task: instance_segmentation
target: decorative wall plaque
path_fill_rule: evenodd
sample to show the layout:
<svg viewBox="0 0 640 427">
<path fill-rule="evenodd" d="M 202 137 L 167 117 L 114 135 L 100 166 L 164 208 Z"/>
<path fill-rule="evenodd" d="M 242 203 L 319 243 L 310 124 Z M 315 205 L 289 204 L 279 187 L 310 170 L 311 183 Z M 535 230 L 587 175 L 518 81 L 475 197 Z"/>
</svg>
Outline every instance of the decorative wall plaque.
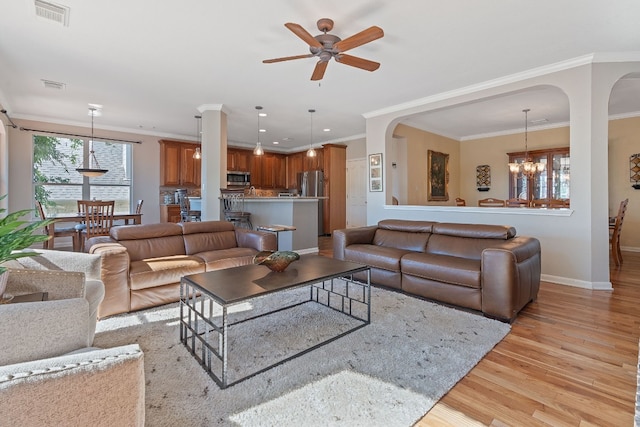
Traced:
<svg viewBox="0 0 640 427">
<path fill-rule="evenodd" d="M 630 156 L 630 180 L 633 184 L 633 188 L 640 189 L 640 153 L 637 153 Z"/>
<path fill-rule="evenodd" d="M 476 175 L 477 187 L 478 191 L 488 191 L 491 185 L 491 170 L 490 165 L 479 165 L 476 169 Z"/>
</svg>

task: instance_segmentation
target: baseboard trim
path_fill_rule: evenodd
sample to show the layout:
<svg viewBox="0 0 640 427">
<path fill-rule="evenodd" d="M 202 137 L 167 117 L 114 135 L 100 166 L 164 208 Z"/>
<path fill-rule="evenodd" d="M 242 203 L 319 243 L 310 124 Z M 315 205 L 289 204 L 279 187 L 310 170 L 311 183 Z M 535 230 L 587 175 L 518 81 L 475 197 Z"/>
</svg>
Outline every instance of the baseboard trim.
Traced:
<svg viewBox="0 0 640 427">
<path fill-rule="evenodd" d="M 587 289 L 596 290 L 600 290 L 609 291 L 613 290 L 611 282 L 592 282 L 579 280 L 558 276 L 543 274 L 542 273 L 541 278 L 542 281 L 554 283 L 569 286 Z"/>
</svg>

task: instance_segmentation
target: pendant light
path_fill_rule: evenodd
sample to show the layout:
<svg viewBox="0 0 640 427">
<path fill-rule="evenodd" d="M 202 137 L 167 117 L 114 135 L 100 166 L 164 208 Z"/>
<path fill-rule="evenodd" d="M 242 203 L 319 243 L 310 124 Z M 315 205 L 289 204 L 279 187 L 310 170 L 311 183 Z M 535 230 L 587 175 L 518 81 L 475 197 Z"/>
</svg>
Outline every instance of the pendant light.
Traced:
<svg viewBox="0 0 640 427">
<path fill-rule="evenodd" d="M 260 138 L 260 131 L 261 133 L 260 124 L 260 118 L 261 114 L 260 111 L 261 111 L 263 107 L 259 106 L 254 107 L 258 112 L 257 118 L 258 128 L 258 139 L 256 145 L 256 146 L 253 151 L 253 155 L 260 156 L 264 154 L 264 151 L 261 145 Z"/>
<path fill-rule="evenodd" d="M 196 149 L 193 155 L 193 158 L 199 160 L 202 158 L 201 147 L 200 149 L 202 142 L 201 137 L 202 133 L 201 128 L 201 120 L 202 116 L 198 115 L 195 116 L 197 122 L 196 129 L 198 142 L 199 146 Z"/>
<path fill-rule="evenodd" d="M 316 157 L 317 154 L 313 147 L 313 114 L 315 111 L 315 109 L 309 109 L 310 117 L 310 147 L 306 154 L 307 157 Z"/>
<path fill-rule="evenodd" d="M 525 115 L 525 155 L 522 163 L 513 162 L 515 163 L 509 163 L 509 168 L 511 173 L 518 174 L 521 172 L 528 177 L 533 177 L 536 173 L 544 171 L 545 167 L 545 164 L 540 162 L 533 162 L 531 158 L 529 158 L 528 151 L 528 112 L 531 110 L 529 109 L 522 110 Z"/>
<path fill-rule="evenodd" d="M 89 115 L 91 115 L 91 134 L 90 147 L 89 164 L 89 168 L 77 168 L 76 170 L 84 176 L 89 177 L 98 177 L 103 175 L 109 171 L 106 169 L 102 169 L 99 164 L 95 155 L 93 147 L 94 139 L 94 118 L 98 113 L 98 108 L 91 105 L 89 108 Z"/>
</svg>

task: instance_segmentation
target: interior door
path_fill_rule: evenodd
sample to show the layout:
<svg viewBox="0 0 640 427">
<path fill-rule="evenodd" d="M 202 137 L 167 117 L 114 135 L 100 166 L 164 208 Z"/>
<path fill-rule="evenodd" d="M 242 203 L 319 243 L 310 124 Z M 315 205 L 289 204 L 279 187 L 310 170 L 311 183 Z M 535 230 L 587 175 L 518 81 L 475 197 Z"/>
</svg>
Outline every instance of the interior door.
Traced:
<svg viewBox="0 0 640 427">
<path fill-rule="evenodd" d="M 366 159 L 347 160 L 347 204 L 346 208 L 347 220 L 347 228 L 366 226 L 366 206 L 367 184 L 367 168 Z"/>
</svg>

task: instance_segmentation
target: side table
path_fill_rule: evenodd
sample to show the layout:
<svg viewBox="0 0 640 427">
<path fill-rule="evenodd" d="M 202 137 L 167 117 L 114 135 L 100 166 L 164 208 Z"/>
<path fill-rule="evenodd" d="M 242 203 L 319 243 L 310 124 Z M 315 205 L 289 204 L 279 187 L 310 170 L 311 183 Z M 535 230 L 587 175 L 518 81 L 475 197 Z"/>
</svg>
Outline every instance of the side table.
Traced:
<svg viewBox="0 0 640 427">
<path fill-rule="evenodd" d="M 294 226 L 280 225 L 267 225 L 263 226 L 257 226 L 256 229 L 260 231 L 266 231 L 273 232 L 276 234 L 277 244 L 277 250 L 280 250 L 279 241 L 279 234 L 280 232 L 289 231 L 295 231 L 296 227 Z"/>
</svg>

